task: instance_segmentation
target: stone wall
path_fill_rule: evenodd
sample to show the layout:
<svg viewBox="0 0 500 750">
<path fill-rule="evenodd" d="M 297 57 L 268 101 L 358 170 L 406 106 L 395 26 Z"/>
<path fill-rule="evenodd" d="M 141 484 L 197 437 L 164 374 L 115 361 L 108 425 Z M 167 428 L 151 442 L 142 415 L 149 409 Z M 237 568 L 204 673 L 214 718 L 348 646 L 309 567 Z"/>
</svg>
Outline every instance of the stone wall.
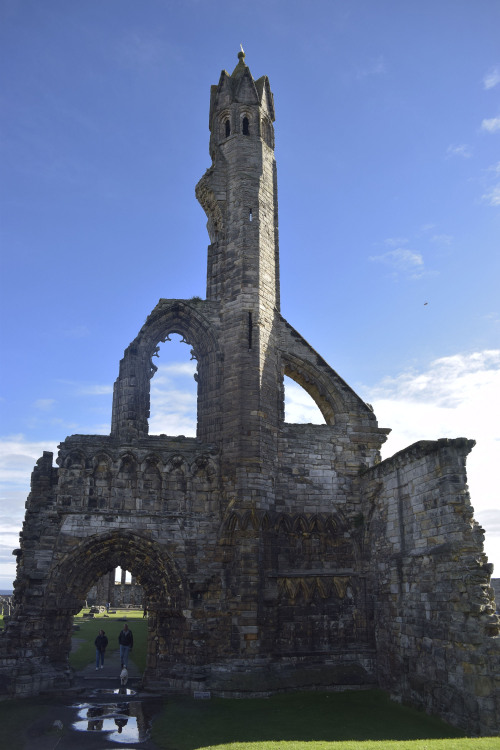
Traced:
<svg viewBox="0 0 500 750">
<path fill-rule="evenodd" d="M 439 713 L 452 723 L 475 733 L 493 734 L 497 731 L 500 705 L 498 678 L 500 673 L 499 622 L 495 614 L 493 592 L 489 584 L 492 568 L 483 552 L 483 530 L 474 520 L 466 482 L 465 459 L 475 442 L 461 438 L 417 443 L 366 472 L 364 476 L 366 509 L 365 537 L 372 563 L 379 681 L 381 685 L 402 699 Z"/>
</svg>

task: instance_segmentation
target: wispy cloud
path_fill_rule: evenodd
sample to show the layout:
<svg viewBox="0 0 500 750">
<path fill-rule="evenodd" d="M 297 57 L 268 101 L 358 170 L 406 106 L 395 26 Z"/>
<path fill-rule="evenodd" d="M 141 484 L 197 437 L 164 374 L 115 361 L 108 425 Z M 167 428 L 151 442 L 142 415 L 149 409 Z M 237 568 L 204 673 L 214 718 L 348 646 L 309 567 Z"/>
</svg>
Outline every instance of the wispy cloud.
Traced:
<svg viewBox="0 0 500 750">
<path fill-rule="evenodd" d="M 359 80 L 363 79 L 367 77 L 380 75 L 386 73 L 386 64 L 383 56 L 381 55 L 369 61 L 365 66 L 359 68 L 356 72 L 356 78 Z"/>
<path fill-rule="evenodd" d="M 153 33 L 135 29 L 128 31 L 118 38 L 113 49 L 115 58 L 119 65 L 126 68 L 136 70 L 142 70 L 150 72 L 153 70 L 174 71 L 183 63 L 183 56 L 181 50 L 173 43 L 168 43 L 164 35 L 160 33 Z"/>
<path fill-rule="evenodd" d="M 402 373 L 395 377 L 387 377 L 370 390 L 372 400 L 388 393 L 399 400 L 406 399 L 422 402 L 431 402 L 436 406 L 453 409 L 473 395 L 477 395 L 477 390 L 486 388 L 491 395 L 495 386 L 500 387 L 500 350 L 485 350 L 480 352 L 443 357 L 432 361 L 426 371 L 419 372 L 412 370 Z"/>
<path fill-rule="evenodd" d="M 483 119 L 481 125 L 481 129 L 486 131 L 492 133 L 500 132 L 500 117 L 493 117 L 495 118 Z"/>
<path fill-rule="evenodd" d="M 409 240 L 407 238 L 403 237 L 391 237 L 385 239 L 384 244 L 385 244 L 391 247 L 401 247 L 399 246 L 404 245 L 408 244 Z"/>
<path fill-rule="evenodd" d="M 455 156 L 461 157 L 467 159 L 472 157 L 472 149 L 466 144 L 450 144 L 447 149 L 446 154 L 448 158 Z"/>
<path fill-rule="evenodd" d="M 485 193 L 482 196 L 482 200 L 491 206 L 500 206 L 500 183 L 491 188 Z"/>
<path fill-rule="evenodd" d="M 66 338 L 75 339 L 79 339 L 87 337 L 90 335 L 90 329 L 85 325 L 80 325 L 82 326 L 77 326 L 73 328 L 63 330 L 62 335 Z"/>
<path fill-rule="evenodd" d="M 453 241 L 453 236 L 446 234 L 434 234 L 430 239 L 431 243 L 439 245 L 443 245 L 447 246 L 451 245 Z"/>
<path fill-rule="evenodd" d="M 500 176 L 500 162 L 497 162 L 486 169 L 483 173 L 482 180 L 484 187 L 484 191 L 481 197 L 481 201 L 491 206 L 496 207 L 500 205 L 500 183 L 498 179 Z"/>
<path fill-rule="evenodd" d="M 78 387 L 77 392 L 78 395 L 87 395 L 91 396 L 98 395 L 108 395 L 112 394 L 113 390 L 113 385 L 108 385 L 90 384 L 88 385 L 82 385 Z"/>
<path fill-rule="evenodd" d="M 494 87 L 500 83 L 500 70 L 498 67 L 494 67 L 484 76 L 483 81 L 483 85 L 485 89 L 490 89 Z"/>
<path fill-rule="evenodd" d="M 400 247 L 379 255 L 369 257 L 369 261 L 380 263 L 385 265 L 391 269 L 394 277 L 403 276 L 407 278 L 416 279 L 420 278 L 425 274 L 423 257 L 420 253 L 404 248 Z"/>
<path fill-rule="evenodd" d="M 50 411 L 53 407 L 56 402 L 55 399 L 47 398 L 40 398 L 42 399 L 37 399 L 34 403 L 35 408 L 42 411 Z"/>
</svg>

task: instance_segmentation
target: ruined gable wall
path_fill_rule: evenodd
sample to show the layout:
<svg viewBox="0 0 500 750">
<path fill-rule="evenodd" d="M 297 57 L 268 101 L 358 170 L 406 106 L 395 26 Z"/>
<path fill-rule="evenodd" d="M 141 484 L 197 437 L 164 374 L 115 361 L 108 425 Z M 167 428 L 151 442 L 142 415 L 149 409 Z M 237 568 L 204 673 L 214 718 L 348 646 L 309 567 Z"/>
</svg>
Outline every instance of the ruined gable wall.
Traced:
<svg viewBox="0 0 500 750">
<path fill-rule="evenodd" d="M 500 668 L 500 642 L 489 582 L 492 568 L 483 552 L 483 531 L 474 520 L 466 483 L 465 460 L 474 442 L 460 438 L 456 440 L 421 441 L 365 472 L 366 526 L 366 544 L 370 551 L 375 608 L 377 655 L 380 685 L 401 698 L 439 714 L 452 723 L 477 734 L 494 734 L 500 730 L 500 709 L 498 683 Z"/>
</svg>

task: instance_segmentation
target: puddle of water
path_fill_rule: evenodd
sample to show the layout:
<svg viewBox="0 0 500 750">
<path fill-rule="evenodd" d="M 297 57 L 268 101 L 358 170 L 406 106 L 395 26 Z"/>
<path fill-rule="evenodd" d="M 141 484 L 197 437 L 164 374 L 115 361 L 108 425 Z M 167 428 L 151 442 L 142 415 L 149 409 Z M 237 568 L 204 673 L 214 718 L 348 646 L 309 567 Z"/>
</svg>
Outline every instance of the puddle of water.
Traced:
<svg viewBox="0 0 500 750">
<path fill-rule="evenodd" d="M 84 732 L 98 732 L 106 734 L 106 739 L 116 742 L 127 744 L 141 743 L 147 740 L 149 736 L 150 720 L 144 715 L 142 703 L 138 702 L 119 702 L 106 704 L 92 704 L 88 703 L 78 704 L 73 706 L 77 711 L 78 720 L 72 724 L 73 729 Z"/>
<path fill-rule="evenodd" d="M 132 696 L 137 694 L 137 691 L 127 688 L 121 687 L 114 689 L 96 689 L 90 693 L 91 696 L 108 695 L 122 695 L 126 697 Z"/>
<path fill-rule="evenodd" d="M 137 720 L 133 717 L 117 717 L 113 718 L 107 718 L 96 720 L 95 719 L 78 721 L 72 725 L 75 730 L 92 732 L 95 731 L 102 732 L 107 734 L 107 739 L 115 742 L 128 743 L 132 744 L 144 742 L 147 738 L 146 734 L 142 736 L 137 725 Z"/>
</svg>

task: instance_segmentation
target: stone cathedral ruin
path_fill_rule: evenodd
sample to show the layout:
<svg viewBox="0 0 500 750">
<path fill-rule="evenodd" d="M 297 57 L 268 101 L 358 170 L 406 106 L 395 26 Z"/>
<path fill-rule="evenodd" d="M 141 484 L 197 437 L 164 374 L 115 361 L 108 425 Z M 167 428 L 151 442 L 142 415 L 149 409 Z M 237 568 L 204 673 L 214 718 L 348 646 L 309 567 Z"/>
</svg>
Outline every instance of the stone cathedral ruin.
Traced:
<svg viewBox="0 0 500 750">
<path fill-rule="evenodd" d="M 0 683 L 3 696 L 25 696 L 71 684 L 68 662 L 73 620 L 92 586 L 118 566 L 130 571 L 144 592 L 149 610 L 147 667 L 142 681 L 148 688 L 165 691 L 209 690 L 219 696 L 261 695 L 295 689 L 383 688 L 398 698 L 436 713 L 470 733 L 495 735 L 500 729 L 500 636 L 481 527 L 475 522 L 467 488 L 465 463 L 474 441 L 463 438 L 419 442 L 381 462 L 379 450 L 389 431 L 379 427 L 373 411 L 280 314 L 277 185 L 274 151 L 274 102 L 267 76 L 254 80 L 241 52 L 233 74 L 222 71 L 218 85 L 211 87 L 209 124 L 211 165 L 196 187 L 196 195 L 207 215 L 209 237 L 206 300 L 161 299 L 123 355 L 115 384 L 110 435 L 72 435 L 61 443 L 55 469 L 51 452 L 44 453 L 34 468 L 17 561 L 14 610 L 0 642 Z M 197 361 L 197 438 L 148 435 L 150 388 L 158 346 L 173 333 L 183 336 Z M 322 412 L 325 425 L 285 423 L 283 375 L 289 376 L 308 392 Z"/>
</svg>

